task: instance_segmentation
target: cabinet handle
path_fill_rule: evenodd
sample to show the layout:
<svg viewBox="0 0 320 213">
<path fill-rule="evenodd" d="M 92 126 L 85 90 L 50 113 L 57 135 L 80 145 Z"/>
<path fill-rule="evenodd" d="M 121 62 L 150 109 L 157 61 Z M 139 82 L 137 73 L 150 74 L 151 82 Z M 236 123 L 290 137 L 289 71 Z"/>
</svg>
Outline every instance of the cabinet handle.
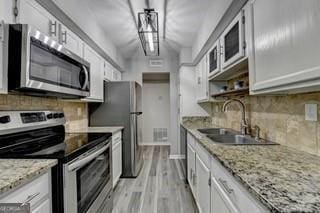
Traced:
<svg viewBox="0 0 320 213">
<path fill-rule="evenodd" d="M 54 21 L 50 20 L 50 36 L 55 36 L 56 38 L 57 34 L 57 21 Z"/>
<path fill-rule="evenodd" d="M 67 44 L 67 31 L 63 31 L 65 32 L 62 32 L 62 44 Z"/>
<path fill-rule="evenodd" d="M 22 206 L 26 205 L 26 204 L 31 202 L 31 201 L 39 195 L 40 195 L 40 192 L 38 192 L 34 194 L 28 196 L 27 199 L 20 205 Z"/>
<path fill-rule="evenodd" d="M 193 185 L 193 171 L 194 170 L 190 169 L 190 178 L 192 182 Z"/>
<path fill-rule="evenodd" d="M 197 183 L 197 177 L 195 173 L 193 173 L 193 185 L 196 185 Z"/>
<path fill-rule="evenodd" d="M 219 177 L 219 181 L 227 193 L 231 194 L 235 191 L 229 187 L 227 183 L 228 182 L 224 180 L 220 178 Z"/>
</svg>

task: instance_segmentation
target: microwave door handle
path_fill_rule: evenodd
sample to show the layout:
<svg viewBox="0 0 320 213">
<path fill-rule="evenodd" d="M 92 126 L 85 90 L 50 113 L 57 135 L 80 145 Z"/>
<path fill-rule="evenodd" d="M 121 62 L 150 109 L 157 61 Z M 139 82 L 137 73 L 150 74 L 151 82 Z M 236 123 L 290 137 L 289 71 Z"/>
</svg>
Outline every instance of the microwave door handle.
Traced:
<svg viewBox="0 0 320 213">
<path fill-rule="evenodd" d="M 83 65 L 82 67 L 83 67 L 85 74 L 85 82 L 82 88 L 84 91 L 88 85 L 89 81 L 89 76 L 87 68 Z"/>
<path fill-rule="evenodd" d="M 108 144 L 97 151 L 81 159 L 80 159 L 69 165 L 68 164 L 68 169 L 69 171 L 73 171 L 77 170 L 85 165 L 89 162 L 96 158 L 108 149 L 109 145 L 110 144 Z"/>
</svg>

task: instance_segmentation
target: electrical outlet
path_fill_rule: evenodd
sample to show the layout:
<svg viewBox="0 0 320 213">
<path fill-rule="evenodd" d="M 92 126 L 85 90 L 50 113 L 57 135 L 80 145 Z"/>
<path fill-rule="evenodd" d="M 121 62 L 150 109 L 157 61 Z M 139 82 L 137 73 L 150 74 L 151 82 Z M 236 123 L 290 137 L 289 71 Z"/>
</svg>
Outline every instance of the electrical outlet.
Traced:
<svg viewBox="0 0 320 213">
<path fill-rule="evenodd" d="M 308 121 L 317 121 L 317 104 L 305 104 L 305 120 Z"/>
<path fill-rule="evenodd" d="M 82 115 L 82 110 L 79 106 L 77 109 L 77 115 L 80 116 Z"/>
</svg>

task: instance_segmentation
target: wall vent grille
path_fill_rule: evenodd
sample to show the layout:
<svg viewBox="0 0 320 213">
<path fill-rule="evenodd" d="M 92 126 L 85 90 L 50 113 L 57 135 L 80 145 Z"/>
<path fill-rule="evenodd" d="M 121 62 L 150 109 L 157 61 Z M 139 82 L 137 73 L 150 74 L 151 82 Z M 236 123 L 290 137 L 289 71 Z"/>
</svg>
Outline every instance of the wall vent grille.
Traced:
<svg viewBox="0 0 320 213">
<path fill-rule="evenodd" d="M 166 128 L 154 128 L 153 131 L 153 138 L 154 142 L 167 142 L 168 140 L 168 129 Z"/>
<path fill-rule="evenodd" d="M 163 59 L 150 59 L 149 62 L 149 66 L 152 67 L 163 67 Z"/>
</svg>

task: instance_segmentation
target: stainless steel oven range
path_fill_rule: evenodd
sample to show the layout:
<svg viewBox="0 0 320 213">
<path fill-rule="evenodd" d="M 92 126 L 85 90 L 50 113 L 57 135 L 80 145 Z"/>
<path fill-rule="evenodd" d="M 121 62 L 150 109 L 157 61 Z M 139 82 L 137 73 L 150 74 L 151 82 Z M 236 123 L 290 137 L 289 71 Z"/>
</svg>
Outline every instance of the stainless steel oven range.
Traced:
<svg viewBox="0 0 320 213">
<path fill-rule="evenodd" d="M 27 158 L 58 159 L 58 165 L 52 168 L 52 192 L 53 196 L 52 213 L 108 213 L 112 211 L 112 152 L 111 133 L 66 133 L 64 128 L 65 120 L 64 113 L 59 111 L 0 111 L 0 158 Z"/>
<path fill-rule="evenodd" d="M 44 95 L 49 96 L 51 95 L 70 98 L 76 98 L 89 96 L 90 88 L 90 64 L 77 55 L 67 50 L 64 46 L 40 31 L 26 24 L 11 24 L 5 26 L 5 31 L 8 45 L 7 53 L 8 87 L 10 91 L 17 91 L 39 95 Z"/>
</svg>

